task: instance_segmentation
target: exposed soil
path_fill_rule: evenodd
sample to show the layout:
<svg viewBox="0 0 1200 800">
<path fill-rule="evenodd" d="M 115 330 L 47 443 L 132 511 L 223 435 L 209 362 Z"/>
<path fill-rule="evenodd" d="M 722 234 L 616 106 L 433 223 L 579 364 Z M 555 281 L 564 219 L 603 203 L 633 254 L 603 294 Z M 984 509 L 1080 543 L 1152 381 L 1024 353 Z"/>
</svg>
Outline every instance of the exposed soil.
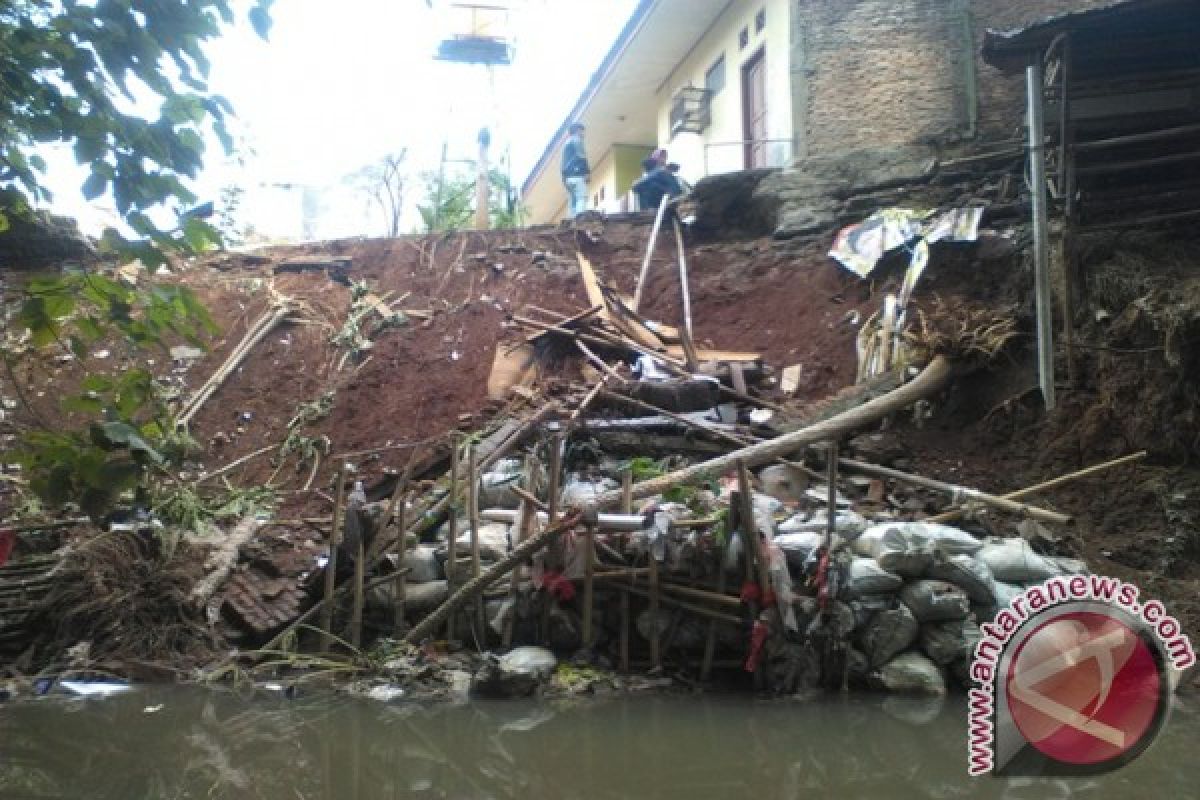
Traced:
<svg viewBox="0 0 1200 800">
<path fill-rule="evenodd" d="M 1001 362 L 956 383 L 921 429 L 897 419 L 890 428 L 909 450 L 912 471 L 1001 494 L 1134 450 L 1149 449 L 1149 460 L 1039 497 L 1038 503 L 1073 513 L 1080 522 L 1061 548 L 1084 555 L 1095 570 L 1136 580 L 1148 594 L 1162 596 L 1193 630 L 1200 630 L 1198 545 L 1194 517 L 1200 474 L 1189 466 L 1200 453 L 1196 384 L 1199 293 L 1194 278 L 1195 253 L 1175 246 L 1165 263 L 1136 238 L 1106 243 L 1085 254 L 1089 277 L 1077 310 L 1076 388 L 1064 387 L 1056 414 L 1043 412 L 1030 356 L 1032 307 L 1019 233 L 967 247 L 939 246 L 916 294 L 919 305 L 936 295 L 948 302 L 1011 307 L 1024 335 Z M 476 428 L 493 409 L 485 390 L 496 345 L 522 338 L 507 318 L 531 305 L 571 315 L 588 306 L 574 256 L 581 249 L 608 279 L 630 294 L 641 264 L 648 219 L 521 231 L 350 241 L 267 253 L 275 261 L 302 256 L 351 258 L 350 276 L 402 308 L 432 311 L 432 318 L 381 331 L 364 362 L 335 368 L 342 354 L 329 339 L 343 325 L 351 300 L 350 290 L 321 272 L 273 275 L 272 265 L 240 266 L 238 258 L 221 258 L 183 270 L 177 278 L 198 291 L 221 328 L 209 351 L 183 375 L 192 390 L 223 361 L 270 304 L 271 291 L 303 303 L 303 319 L 269 335 L 196 417 L 191 432 L 205 447 L 202 464 L 211 470 L 284 440 L 299 406 L 335 390 L 332 412 L 303 430 L 304 436 L 323 436 L 370 481 L 405 466 L 413 444 L 431 441 L 458 427 Z M 884 264 L 873 281 L 861 281 L 826 258 L 827 240 L 801 244 L 759 240 L 703 244 L 689 250 L 691 303 L 698 343 L 712 348 L 759 351 L 771 367 L 804 366 L 797 405 L 818 400 L 854 382 L 856 317 L 870 316 L 902 272 L 903 258 Z M 38 417 L 71 423 L 56 405 L 79 381 L 76 367 L 50 357 L 22 365 L 17 375 Z M 670 324 L 680 323 L 678 267 L 672 242 L 662 237 L 641 311 Z M 244 486 L 274 480 L 287 491 L 302 487 L 310 470 L 293 459 L 278 464 L 270 452 L 233 471 L 228 478 Z M 113 346 L 107 359 L 88 362 L 115 372 L 138 362 L 133 352 Z M 328 499 L 306 492 L 288 503 L 297 510 L 328 511 Z M 325 459 L 312 486 L 322 490 L 331 484 L 333 459 Z M 149 367 L 162 376 L 173 375 L 169 356 L 157 354 Z"/>
</svg>

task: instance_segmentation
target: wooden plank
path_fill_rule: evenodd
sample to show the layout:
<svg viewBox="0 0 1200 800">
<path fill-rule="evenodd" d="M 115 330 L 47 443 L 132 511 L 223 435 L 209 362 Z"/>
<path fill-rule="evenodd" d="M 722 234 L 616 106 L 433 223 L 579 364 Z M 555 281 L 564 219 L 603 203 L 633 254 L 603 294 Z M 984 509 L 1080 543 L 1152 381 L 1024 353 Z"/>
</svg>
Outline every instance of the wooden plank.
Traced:
<svg viewBox="0 0 1200 800">
<path fill-rule="evenodd" d="M 503 400 L 516 386 L 530 386 L 537 376 L 536 351 L 530 343 L 526 342 L 513 348 L 502 344 L 497 346 L 487 384 L 488 397 L 493 400 Z"/>
<path fill-rule="evenodd" d="M 576 253 L 589 305 L 593 307 L 601 306 L 600 316 L 608 320 L 607 305 L 603 291 L 590 261 L 581 253 Z"/>
<path fill-rule="evenodd" d="M 705 349 L 699 347 L 696 351 L 696 357 L 701 362 L 761 362 L 763 358 L 761 353 Z M 671 345 L 666 347 L 665 351 L 667 355 L 678 360 L 686 359 L 686 354 L 682 346 Z"/>
</svg>

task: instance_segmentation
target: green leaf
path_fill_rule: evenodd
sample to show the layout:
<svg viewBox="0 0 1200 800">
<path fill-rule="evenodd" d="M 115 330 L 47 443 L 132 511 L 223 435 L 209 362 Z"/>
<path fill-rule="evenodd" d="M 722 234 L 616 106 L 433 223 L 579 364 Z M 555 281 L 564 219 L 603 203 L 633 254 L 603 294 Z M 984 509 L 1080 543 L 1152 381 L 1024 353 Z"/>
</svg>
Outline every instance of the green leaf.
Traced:
<svg viewBox="0 0 1200 800">
<path fill-rule="evenodd" d="M 109 182 L 108 178 L 95 172 L 92 172 L 82 186 L 82 192 L 86 200 L 93 200 L 101 196 L 106 192 Z"/>
</svg>

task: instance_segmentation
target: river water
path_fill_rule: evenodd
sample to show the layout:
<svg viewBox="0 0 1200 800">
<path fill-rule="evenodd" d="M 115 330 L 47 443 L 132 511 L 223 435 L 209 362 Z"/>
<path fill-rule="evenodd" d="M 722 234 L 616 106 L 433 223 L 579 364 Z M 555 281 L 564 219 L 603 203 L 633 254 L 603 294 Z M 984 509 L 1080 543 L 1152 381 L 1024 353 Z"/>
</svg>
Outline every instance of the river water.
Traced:
<svg viewBox="0 0 1200 800">
<path fill-rule="evenodd" d="M 889 798 L 1183 798 L 1200 793 L 1200 765 L 1196 745 L 1200 729 L 1200 708 L 1178 703 L 1162 736 L 1139 760 L 1111 776 L 1076 780 L 970 779 L 966 774 L 964 701 L 870 696 L 828 697 L 806 700 L 759 700 L 743 696 L 633 696 L 548 702 L 502 701 L 428 707 L 329 696 L 297 697 L 153 687 L 106 698 L 44 698 L 0 705 L 0 799 L 75 798 L 125 800 L 153 798 L 259 798 L 266 800 L 380 800 L 396 798 L 521 798 L 527 800 L 582 798 Z"/>
</svg>

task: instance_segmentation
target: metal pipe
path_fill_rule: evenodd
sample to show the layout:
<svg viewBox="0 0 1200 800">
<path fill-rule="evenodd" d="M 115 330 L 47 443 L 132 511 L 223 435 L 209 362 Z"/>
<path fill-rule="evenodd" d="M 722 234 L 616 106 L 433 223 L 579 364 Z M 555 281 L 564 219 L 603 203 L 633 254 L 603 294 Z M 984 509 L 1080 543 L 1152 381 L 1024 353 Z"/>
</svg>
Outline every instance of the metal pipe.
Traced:
<svg viewBox="0 0 1200 800">
<path fill-rule="evenodd" d="M 1028 110 L 1029 153 L 1031 184 L 1035 269 L 1035 284 L 1039 381 L 1046 409 L 1051 411 L 1056 405 L 1054 367 L 1054 347 L 1051 314 L 1052 301 L 1049 270 L 1048 224 L 1044 146 L 1043 91 L 1042 65 L 1039 61 L 1028 66 L 1026 70 Z"/>
</svg>

